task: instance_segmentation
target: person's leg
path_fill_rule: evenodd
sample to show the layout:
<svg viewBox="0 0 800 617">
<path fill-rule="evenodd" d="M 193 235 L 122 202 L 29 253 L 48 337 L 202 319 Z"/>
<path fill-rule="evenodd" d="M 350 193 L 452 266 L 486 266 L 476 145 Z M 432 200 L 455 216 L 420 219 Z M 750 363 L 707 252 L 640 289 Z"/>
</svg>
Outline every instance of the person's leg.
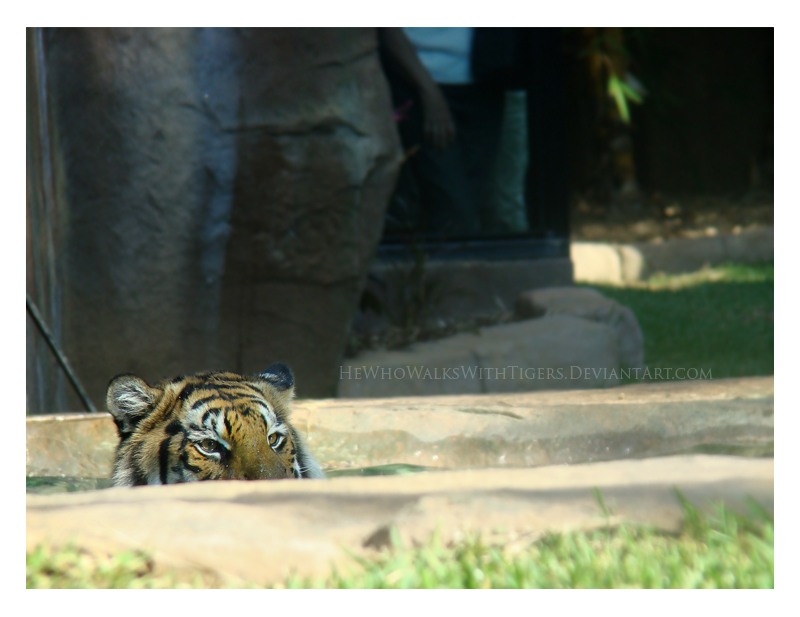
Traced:
<svg viewBox="0 0 800 617">
<path fill-rule="evenodd" d="M 459 133 L 458 145 L 462 153 L 465 178 L 471 200 L 471 211 L 476 217 L 476 231 L 485 231 L 480 223 L 482 210 L 487 209 L 491 191 L 491 181 L 501 137 L 504 105 L 504 94 L 502 90 L 481 88 L 472 85 L 442 89 L 450 103 Z"/>
<path fill-rule="evenodd" d="M 463 136 L 457 135 L 454 143 L 441 151 L 425 144 L 417 153 L 412 162 L 419 188 L 425 221 L 425 230 L 430 234 L 440 236 L 456 236 L 473 235 L 479 231 L 478 205 L 465 172 L 466 167 L 462 147 Z"/>
<path fill-rule="evenodd" d="M 479 231 L 478 205 L 466 175 L 463 149 L 457 121 L 457 133 L 455 142 L 441 151 L 425 142 L 423 134 L 423 112 L 419 99 L 401 83 L 392 83 L 395 108 L 403 109 L 402 116 L 398 121 L 398 128 L 407 157 L 390 209 L 390 222 L 402 219 L 409 223 L 408 212 L 415 210 L 413 200 L 418 200 L 419 212 L 417 231 L 438 237 L 473 235 Z M 405 106 L 411 100 L 410 107 Z"/>
<path fill-rule="evenodd" d="M 500 142 L 491 181 L 491 191 L 485 208 L 481 212 L 484 231 L 502 233 L 519 233 L 527 231 L 528 227 L 525 199 L 525 179 L 528 162 L 526 95 L 524 91 L 506 91 L 504 114 Z"/>
</svg>

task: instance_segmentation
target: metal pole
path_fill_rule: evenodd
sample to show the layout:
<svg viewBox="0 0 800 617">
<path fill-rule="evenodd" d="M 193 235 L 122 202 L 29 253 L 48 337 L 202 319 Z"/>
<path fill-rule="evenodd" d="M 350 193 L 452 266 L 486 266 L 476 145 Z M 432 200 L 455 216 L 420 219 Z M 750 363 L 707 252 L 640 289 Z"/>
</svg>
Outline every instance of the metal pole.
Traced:
<svg viewBox="0 0 800 617">
<path fill-rule="evenodd" d="M 89 412 L 98 412 L 82 387 L 64 355 L 57 344 L 43 320 L 36 306 L 26 292 L 26 307 L 28 312 L 32 318 L 69 379 L 76 392 Z"/>
</svg>

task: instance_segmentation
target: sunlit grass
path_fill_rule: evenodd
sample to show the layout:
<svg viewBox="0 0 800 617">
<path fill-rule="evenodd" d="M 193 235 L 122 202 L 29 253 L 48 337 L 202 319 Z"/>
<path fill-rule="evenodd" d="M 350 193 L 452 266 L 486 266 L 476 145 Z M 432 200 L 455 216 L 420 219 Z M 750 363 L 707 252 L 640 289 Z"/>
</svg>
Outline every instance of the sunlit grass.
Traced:
<svg viewBox="0 0 800 617">
<path fill-rule="evenodd" d="M 359 559 L 361 569 L 342 574 L 335 572 L 325 580 L 291 579 L 288 584 L 295 587 L 364 588 L 771 588 L 774 584 L 773 519 L 756 505 L 750 517 L 740 516 L 721 506 L 710 517 L 688 505 L 684 530 L 676 536 L 661 533 L 651 528 L 624 525 L 612 530 L 549 535 L 518 554 L 508 554 L 504 547 L 484 544 L 478 536 L 452 546 L 444 546 L 435 534 L 424 546 L 405 548 L 394 537 L 394 548 L 383 552 L 371 559 Z"/>
<path fill-rule="evenodd" d="M 194 584 L 179 584 L 174 575 L 155 575 L 152 559 L 146 553 L 139 551 L 127 551 L 111 556 L 99 556 L 83 550 L 73 545 L 58 548 L 42 545 L 26 555 L 26 578 L 27 588 L 49 589 L 62 588 L 109 588 L 146 589 L 202 586 L 199 580 Z"/>
<path fill-rule="evenodd" d="M 644 335 L 646 364 L 651 370 L 657 368 L 694 368 L 710 371 L 712 378 L 772 375 L 774 371 L 774 265 L 770 263 L 758 265 L 732 265 L 709 268 L 687 275 L 657 275 L 645 283 L 630 287 L 592 286 L 605 295 L 631 308 L 636 315 Z"/>
<path fill-rule="evenodd" d="M 685 503 L 686 514 L 682 532 L 677 535 L 666 534 L 648 527 L 628 525 L 606 530 L 548 535 L 526 547 L 488 543 L 476 535 L 451 545 L 445 545 L 435 533 L 423 546 L 404 547 L 395 534 L 390 548 L 364 556 L 353 555 L 352 565 L 321 579 L 290 578 L 278 587 L 373 588 L 608 588 L 631 587 L 656 588 L 772 588 L 774 584 L 774 524 L 771 516 L 753 503 L 747 517 L 720 506 L 711 516 Z M 198 576 L 188 582 L 170 574 L 155 574 L 152 559 L 142 552 L 127 552 L 113 557 L 97 558 L 74 547 L 59 549 L 40 547 L 26 557 L 26 575 L 28 588 L 129 588 L 204 587 L 208 584 Z"/>
</svg>

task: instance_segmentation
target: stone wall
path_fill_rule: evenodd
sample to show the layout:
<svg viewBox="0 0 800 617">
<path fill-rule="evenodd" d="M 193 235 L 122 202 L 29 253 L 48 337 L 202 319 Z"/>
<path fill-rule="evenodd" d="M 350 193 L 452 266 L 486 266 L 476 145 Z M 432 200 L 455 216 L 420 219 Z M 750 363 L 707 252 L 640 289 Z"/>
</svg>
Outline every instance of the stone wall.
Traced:
<svg viewBox="0 0 800 617">
<path fill-rule="evenodd" d="M 56 223 L 62 239 L 64 348 L 95 403 L 101 408 L 109 378 L 130 371 L 150 381 L 211 367 L 253 373 L 280 359 L 294 368 L 300 397 L 332 395 L 349 323 L 381 232 L 385 207 L 395 180 L 400 151 L 386 84 L 377 59 L 375 29 L 147 29 L 57 29 L 45 32 L 60 218 Z"/>
</svg>

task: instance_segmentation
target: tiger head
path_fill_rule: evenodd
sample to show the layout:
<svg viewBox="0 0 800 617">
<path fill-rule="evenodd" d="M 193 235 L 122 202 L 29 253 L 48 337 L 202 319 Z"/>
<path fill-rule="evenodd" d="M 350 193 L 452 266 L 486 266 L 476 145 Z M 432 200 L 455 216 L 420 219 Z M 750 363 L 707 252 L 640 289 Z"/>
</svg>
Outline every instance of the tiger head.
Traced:
<svg viewBox="0 0 800 617">
<path fill-rule="evenodd" d="M 128 486 L 222 479 L 268 479 L 324 477 L 318 464 L 308 452 L 299 435 L 289 422 L 290 404 L 295 391 L 291 370 L 283 363 L 275 363 L 259 376 L 244 376 L 227 372 L 206 372 L 164 381 L 152 387 L 134 375 L 121 375 L 111 380 L 107 395 L 107 406 L 115 421 L 120 439 L 115 458 L 112 480 L 115 486 Z"/>
</svg>

